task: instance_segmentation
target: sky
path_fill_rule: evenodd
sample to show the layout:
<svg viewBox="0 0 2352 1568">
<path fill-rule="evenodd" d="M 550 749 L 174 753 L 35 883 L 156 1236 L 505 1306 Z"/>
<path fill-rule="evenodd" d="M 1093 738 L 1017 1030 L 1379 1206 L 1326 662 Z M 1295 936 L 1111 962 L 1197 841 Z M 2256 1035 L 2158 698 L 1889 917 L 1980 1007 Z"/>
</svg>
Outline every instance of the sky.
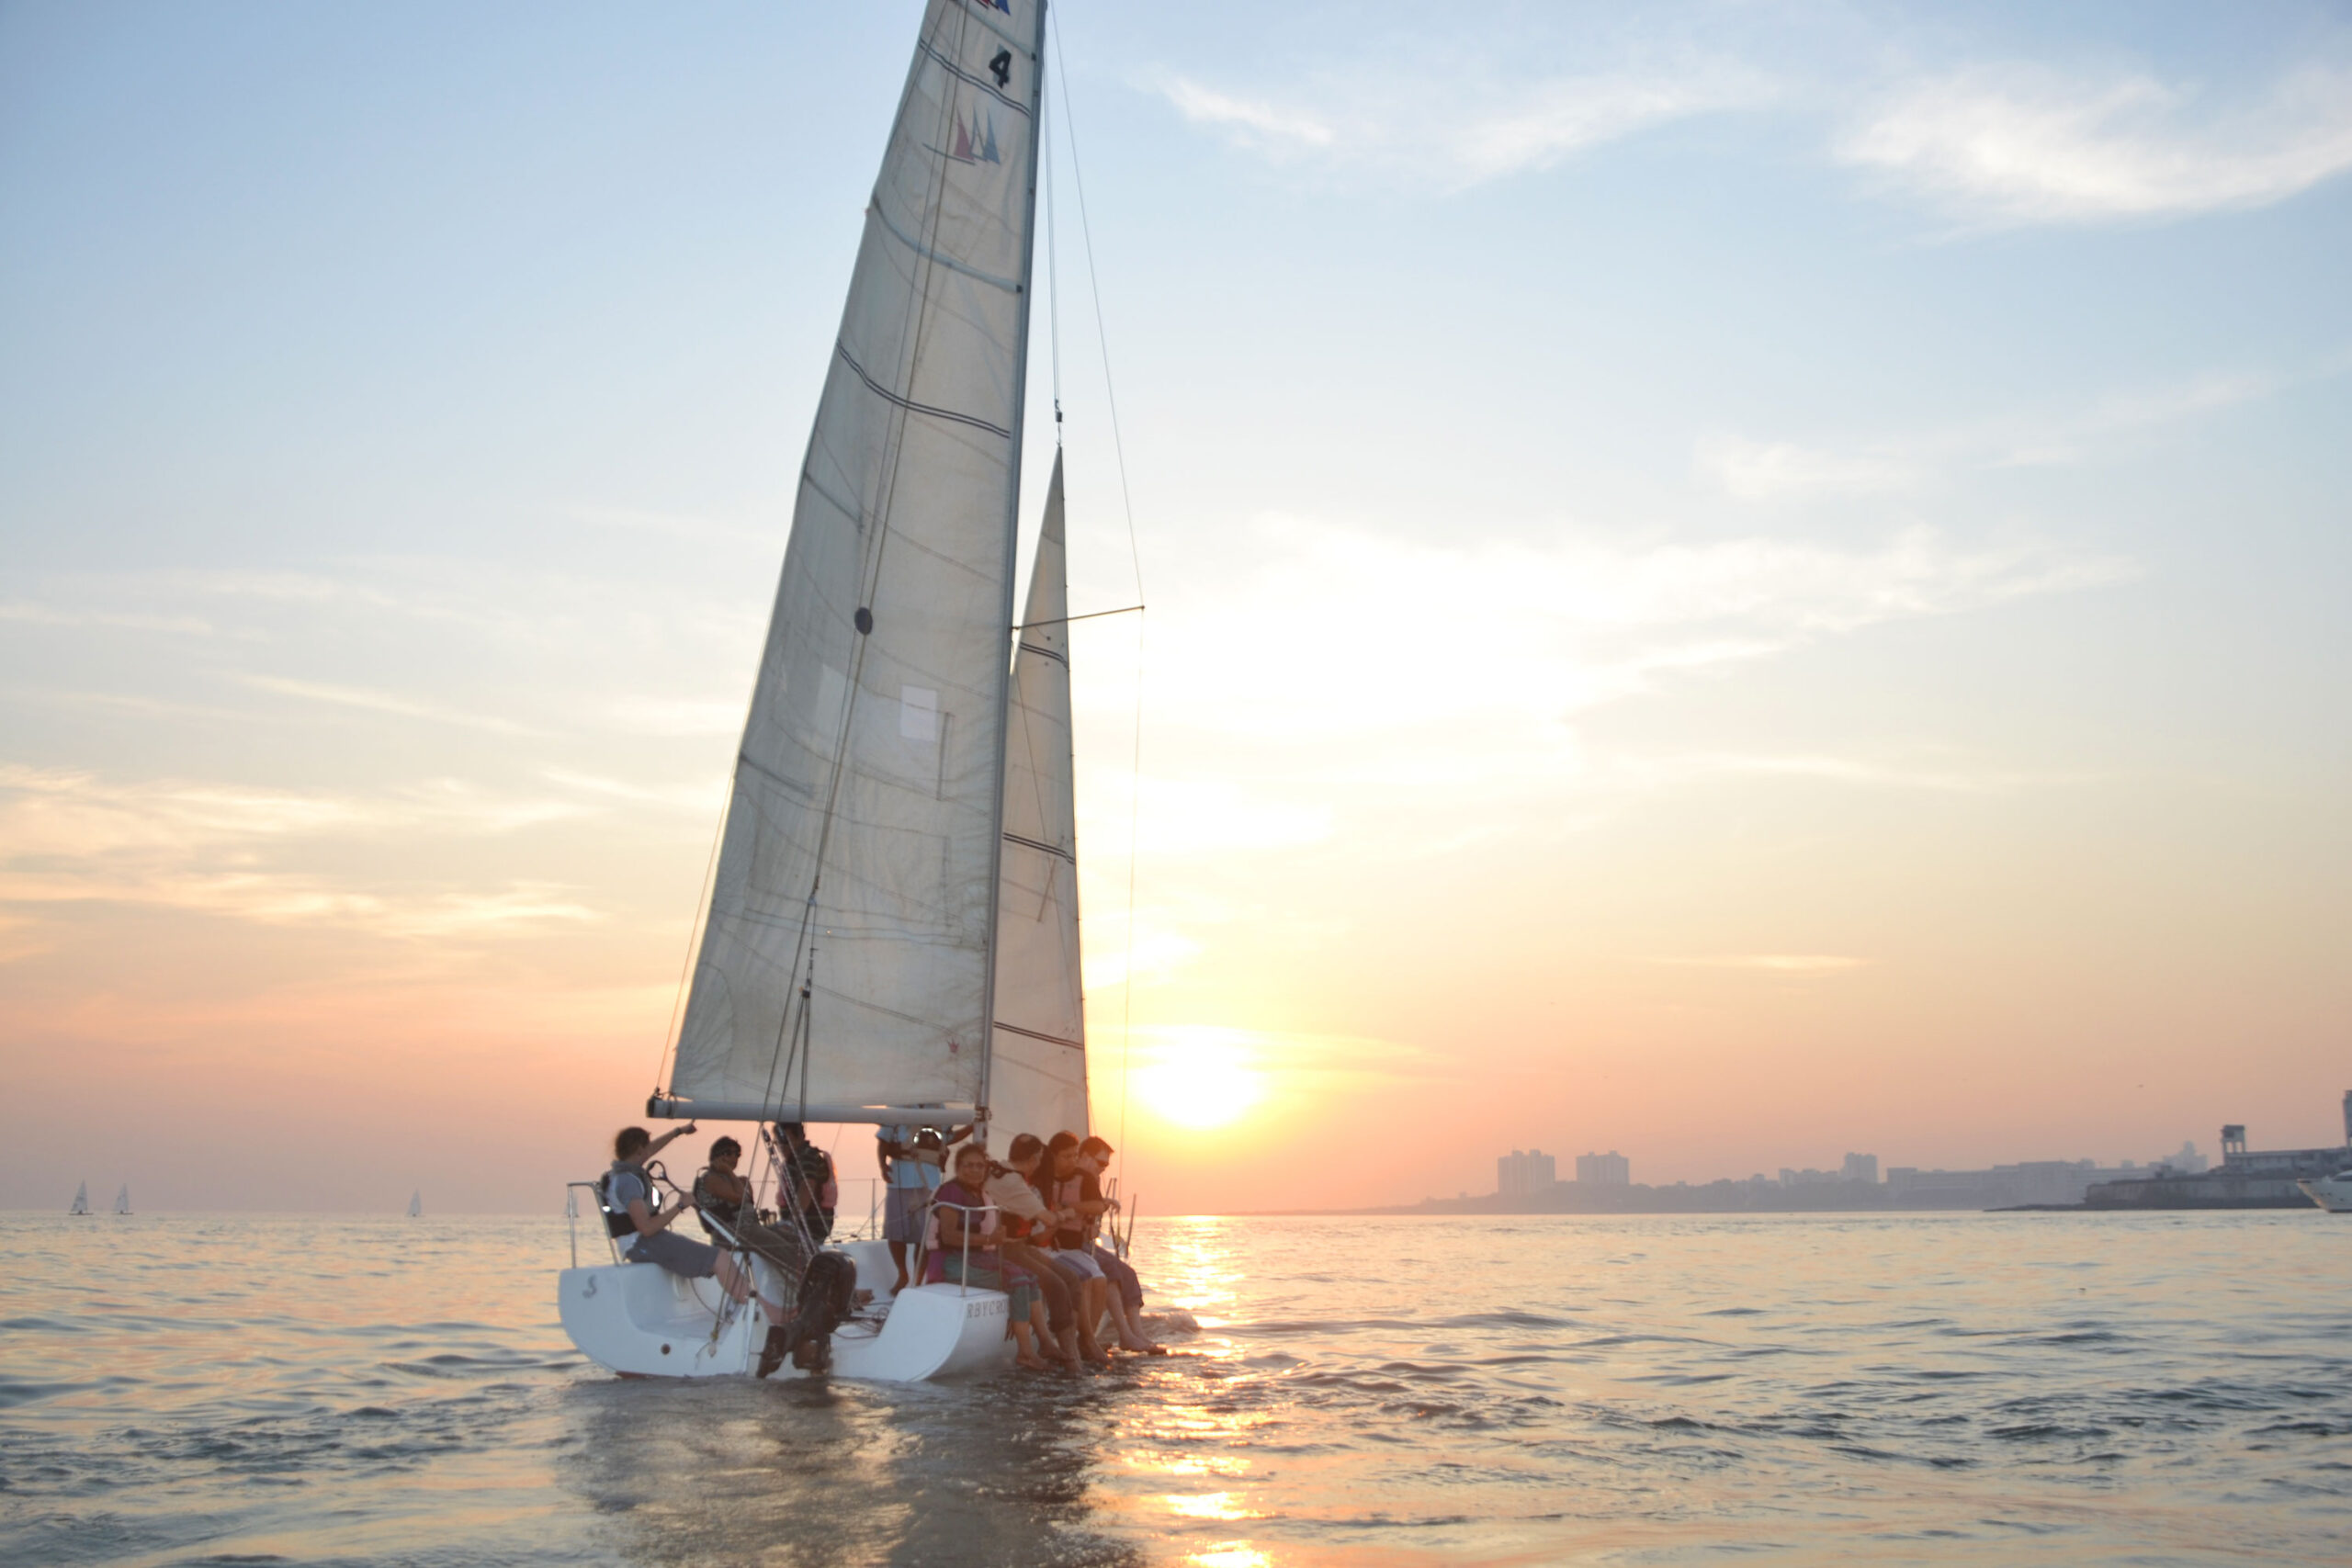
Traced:
<svg viewBox="0 0 2352 1568">
<path fill-rule="evenodd" d="M 1135 6 L 1068 0 L 1058 17 L 1051 308 L 1037 312 L 1024 516 L 1035 529 L 1057 384 L 1067 411 L 1073 610 L 1149 607 L 1073 627 L 1092 1109 L 1146 1213 L 1387 1203 L 1492 1190 L 1500 1152 L 1622 1150 L 1637 1181 L 1712 1180 L 1875 1153 L 1884 1166 L 2155 1157 L 2242 1121 L 2258 1147 L 2335 1143 L 2352 1070 L 2352 17 L 2332 6 Z M 0 1206 L 62 1207 L 79 1180 L 152 1207 L 553 1212 L 654 1086 L 865 198 L 914 35 L 917 5 L 89 6 L 0 3 L 0 1065 L 16 1100 Z"/>
</svg>

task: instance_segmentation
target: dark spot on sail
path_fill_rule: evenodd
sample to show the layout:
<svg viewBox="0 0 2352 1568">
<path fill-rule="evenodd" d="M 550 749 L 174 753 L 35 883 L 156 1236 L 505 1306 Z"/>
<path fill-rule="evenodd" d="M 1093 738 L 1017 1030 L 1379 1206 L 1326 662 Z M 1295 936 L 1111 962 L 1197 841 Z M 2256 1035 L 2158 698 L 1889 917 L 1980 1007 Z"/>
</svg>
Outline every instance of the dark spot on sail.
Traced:
<svg viewBox="0 0 2352 1568">
<path fill-rule="evenodd" d="M 854 613 L 854 621 L 856 630 L 861 634 L 870 634 L 873 628 L 874 622 L 872 614 L 869 608 L 861 606 Z"/>
</svg>

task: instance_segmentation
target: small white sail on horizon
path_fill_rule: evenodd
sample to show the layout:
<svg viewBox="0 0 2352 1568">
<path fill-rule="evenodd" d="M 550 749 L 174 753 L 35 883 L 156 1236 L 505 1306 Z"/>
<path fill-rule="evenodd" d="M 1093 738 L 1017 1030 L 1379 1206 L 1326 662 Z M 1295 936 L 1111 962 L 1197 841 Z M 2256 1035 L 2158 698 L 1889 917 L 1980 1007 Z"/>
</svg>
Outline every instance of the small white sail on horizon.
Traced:
<svg viewBox="0 0 2352 1568">
<path fill-rule="evenodd" d="M 118 1216 L 126 1216 L 131 1213 L 127 1183 L 119 1190 L 112 1212 Z"/>
<path fill-rule="evenodd" d="M 421 1189 L 413 1192 L 413 1196 L 407 1208 L 407 1217 L 413 1219 L 422 1215 Z"/>
<path fill-rule="evenodd" d="M 1008 716 L 993 1033 L 989 1089 L 990 1126 L 1002 1134 L 1091 1133 L 1080 946 L 1063 467 L 1057 452 L 1049 484 L 1015 657 Z"/>
<path fill-rule="evenodd" d="M 68 1212 L 70 1216 L 88 1216 L 91 1212 L 87 1197 L 86 1181 L 78 1185 Z"/>
</svg>

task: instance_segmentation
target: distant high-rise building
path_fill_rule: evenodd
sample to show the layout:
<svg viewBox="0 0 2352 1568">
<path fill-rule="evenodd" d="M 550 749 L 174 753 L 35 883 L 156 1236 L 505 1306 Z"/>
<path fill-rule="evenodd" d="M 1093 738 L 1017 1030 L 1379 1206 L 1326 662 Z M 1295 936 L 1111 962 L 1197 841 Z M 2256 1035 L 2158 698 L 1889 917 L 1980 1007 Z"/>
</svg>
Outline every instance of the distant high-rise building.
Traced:
<svg viewBox="0 0 2352 1568">
<path fill-rule="evenodd" d="M 1846 1180 L 1861 1182 L 1875 1186 L 1879 1180 L 1879 1160 L 1874 1154 L 1848 1153 L 1844 1157 L 1842 1174 Z"/>
<path fill-rule="evenodd" d="M 1555 1157 L 1539 1150 L 1515 1151 L 1498 1158 L 1498 1194 L 1502 1196 L 1529 1196 L 1546 1190 L 1556 1184 Z"/>
<path fill-rule="evenodd" d="M 1630 1186 L 1630 1160 L 1613 1149 L 1606 1154 L 1591 1153 L 1577 1157 L 1576 1163 L 1577 1179 L 1579 1184 L 1598 1186 Z"/>
<path fill-rule="evenodd" d="M 2343 1100 L 2343 1110 L 2346 1146 L 2352 1148 L 2352 1090 L 2346 1090 Z"/>
</svg>

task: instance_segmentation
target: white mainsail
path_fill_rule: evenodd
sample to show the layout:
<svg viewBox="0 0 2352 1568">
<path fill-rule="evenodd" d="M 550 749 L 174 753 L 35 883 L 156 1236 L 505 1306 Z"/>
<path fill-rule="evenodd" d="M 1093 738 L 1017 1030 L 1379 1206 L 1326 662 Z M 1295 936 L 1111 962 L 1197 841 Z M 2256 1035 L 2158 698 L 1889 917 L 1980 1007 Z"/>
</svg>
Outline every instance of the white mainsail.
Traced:
<svg viewBox="0 0 2352 1568">
<path fill-rule="evenodd" d="M 86 1215 L 90 1213 L 85 1182 L 79 1184 L 69 1209 L 69 1215 Z"/>
<path fill-rule="evenodd" d="M 421 1189 L 414 1191 L 407 1209 L 408 1217 L 416 1218 L 422 1215 Z"/>
<path fill-rule="evenodd" d="M 128 1215 L 131 1213 L 126 1183 L 119 1191 L 113 1213 L 118 1215 Z"/>
<path fill-rule="evenodd" d="M 993 1043 L 989 1096 L 992 1145 L 1000 1147 L 1019 1133 L 1089 1132 L 1085 1037 L 1080 970 L 1062 464 L 1056 456 L 1014 663 L 1008 711 Z"/>
<path fill-rule="evenodd" d="M 860 1107 L 977 1106 L 985 1086 L 1008 665 L 1041 89 L 1042 0 L 931 0 L 876 188 L 802 472 L 782 577 L 739 757 L 716 876 L 668 1089 L 654 1113 L 850 1120 Z"/>
</svg>

